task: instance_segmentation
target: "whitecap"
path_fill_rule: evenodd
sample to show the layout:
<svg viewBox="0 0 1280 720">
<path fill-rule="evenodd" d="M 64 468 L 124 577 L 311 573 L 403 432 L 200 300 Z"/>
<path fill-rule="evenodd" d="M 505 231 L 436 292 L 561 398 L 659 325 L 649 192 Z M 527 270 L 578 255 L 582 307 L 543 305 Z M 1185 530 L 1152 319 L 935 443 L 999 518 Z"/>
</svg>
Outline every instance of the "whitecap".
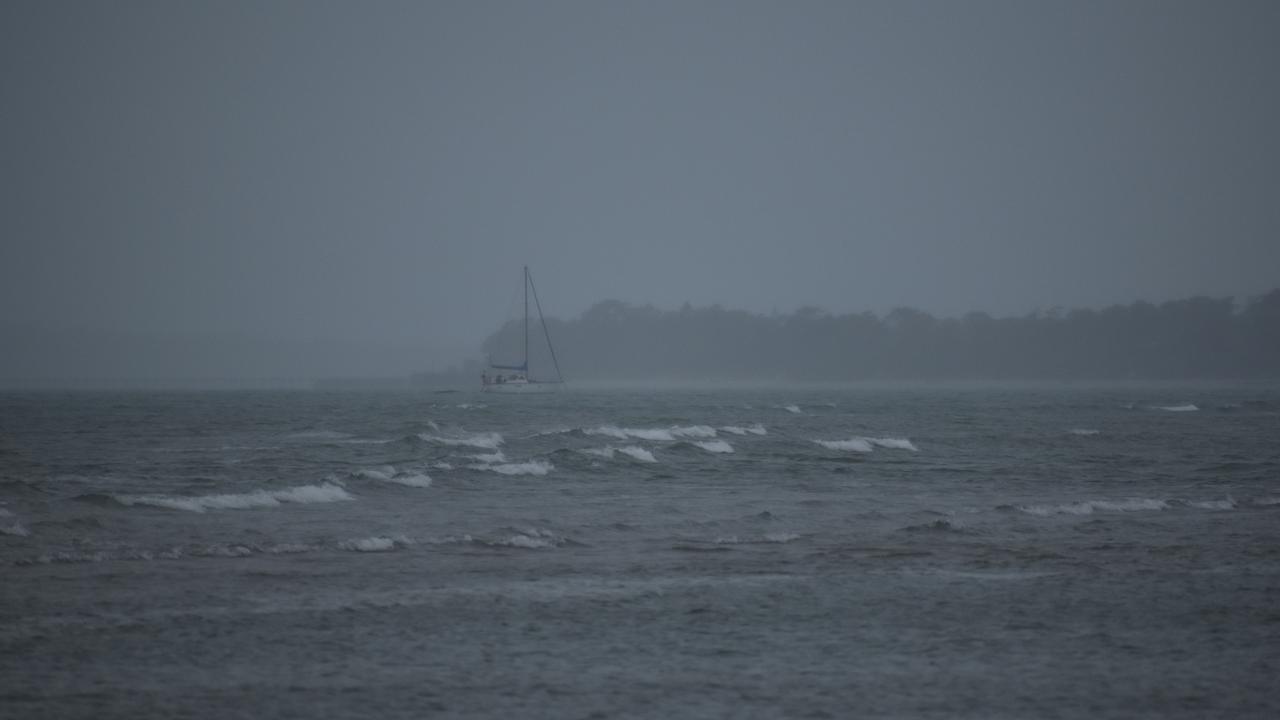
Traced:
<svg viewBox="0 0 1280 720">
<path fill-rule="evenodd" d="M 387 537 L 383 535 L 363 538 L 356 538 L 343 541 L 338 544 L 339 549 L 360 552 L 384 552 L 389 551 L 412 544 L 410 540 L 403 536 Z"/>
<path fill-rule="evenodd" d="M 249 493 L 194 496 L 134 495 L 120 495 L 112 496 L 116 501 L 126 506 L 145 505 L 194 512 L 225 509 L 245 509 L 277 506 L 283 503 L 316 503 L 355 500 L 353 496 L 340 486 L 327 482 L 321 485 L 298 486 L 279 490 L 257 490 Z"/>
<path fill-rule="evenodd" d="M 644 462 L 653 463 L 658 462 L 652 452 L 638 446 L 625 446 L 616 449 L 618 452 L 629 456 L 637 460 Z"/>
<path fill-rule="evenodd" d="M 498 432 L 488 432 L 456 437 L 452 437 L 422 433 L 417 436 L 424 441 L 439 443 L 452 446 L 467 446 L 495 450 L 503 443 L 503 438 Z"/>
<path fill-rule="evenodd" d="M 801 410 L 799 406 L 794 404 L 790 404 L 792 405 L 787 405 L 782 408 L 794 414 L 801 414 Z"/>
<path fill-rule="evenodd" d="M 494 541 L 489 544 L 500 546 L 505 546 L 529 549 L 534 549 L 552 547 L 556 547 L 556 542 L 548 539 L 533 537 L 521 534 L 517 534 L 512 536 Z"/>
<path fill-rule="evenodd" d="M 1200 410 L 1197 405 L 1187 403 L 1189 404 L 1169 406 L 1159 406 L 1155 409 L 1172 412 L 1191 412 Z"/>
<path fill-rule="evenodd" d="M 831 450 L 837 450 L 854 451 L 864 453 L 869 453 L 873 451 L 872 444 L 865 439 L 861 438 L 852 438 L 848 440 L 813 440 L 813 442 Z"/>
<path fill-rule="evenodd" d="M 468 465 L 470 469 L 494 472 L 507 475 L 534 475 L 541 476 L 545 475 L 554 468 L 549 462 L 534 460 L 529 462 L 519 463 L 491 464 L 484 464 Z"/>
<path fill-rule="evenodd" d="M 641 462 L 654 463 L 658 461 L 651 452 L 641 447 L 632 445 L 620 447 L 607 446 L 602 448 L 593 448 L 585 449 L 581 452 L 599 457 L 610 459 L 614 458 L 617 453 L 621 453 Z"/>
<path fill-rule="evenodd" d="M 390 482 L 410 487 L 421 488 L 426 488 L 431 486 L 433 481 L 431 477 L 424 473 L 401 472 L 389 478 Z"/>
<path fill-rule="evenodd" d="M 1264 498 L 1254 499 L 1253 504 L 1257 506 L 1269 506 L 1280 505 L 1280 497 L 1268 497 Z"/>
<path fill-rule="evenodd" d="M 895 449 L 908 450 L 914 452 L 918 452 L 918 448 L 908 439 L 904 438 L 861 438 L 876 446 L 891 449 Z"/>
<path fill-rule="evenodd" d="M 919 449 L 907 438 L 892 438 L 854 437 L 847 440 L 813 440 L 813 442 L 829 449 L 869 453 L 873 451 L 875 447 L 890 449 L 908 450 L 916 453 Z"/>
<path fill-rule="evenodd" d="M 513 534 L 487 542 L 487 545 L 513 547 L 527 549 L 535 549 L 557 547 L 565 543 L 565 538 L 559 536 L 551 531 L 537 528 L 527 528 L 519 530 Z"/>
<path fill-rule="evenodd" d="M 757 423 L 750 426 L 725 426 L 718 429 L 734 435 L 744 436 L 748 434 L 761 435 L 766 435 L 767 431 L 761 424 Z"/>
<path fill-rule="evenodd" d="M 506 461 L 506 458 L 503 452 L 499 451 L 498 452 L 485 454 L 472 455 L 470 457 L 481 463 L 491 464 L 494 463 L 502 463 Z"/>
<path fill-rule="evenodd" d="M 722 440 L 714 440 L 712 441 L 693 441 L 693 444 L 704 450 L 714 453 L 733 453 L 734 449 L 730 444 Z"/>
<path fill-rule="evenodd" d="M 1070 434 L 1080 436 L 1092 436 L 1100 434 L 1100 431 L 1095 429 L 1074 428 L 1067 431 Z"/>
<path fill-rule="evenodd" d="M 679 438 L 715 438 L 717 434 L 714 428 L 704 425 L 682 426 L 671 426 L 667 428 L 624 428 L 613 425 L 605 425 L 594 428 L 583 430 L 586 435 L 599 435 L 621 439 L 637 439 L 653 441 L 673 441 Z"/>
</svg>

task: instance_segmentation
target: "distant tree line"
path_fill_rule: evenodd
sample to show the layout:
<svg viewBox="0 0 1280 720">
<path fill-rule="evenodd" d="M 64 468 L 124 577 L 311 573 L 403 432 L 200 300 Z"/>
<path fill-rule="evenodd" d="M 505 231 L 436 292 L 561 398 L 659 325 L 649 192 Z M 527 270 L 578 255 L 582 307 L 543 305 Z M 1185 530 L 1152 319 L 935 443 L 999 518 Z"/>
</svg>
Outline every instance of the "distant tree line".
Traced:
<svg viewBox="0 0 1280 720">
<path fill-rule="evenodd" d="M 714 306 L 667 311 L 610 300 L 599 302 L 574 321 L 547 318 L 547 326 L 566 378 L 691 378 L 829 380 L 898 379 L 1159 379 L 1280 377 L 1280 293 L 1278 289 L 1240 305 L 1230 298 L 1195 297 L 1156 305 L 1144 302 L 1094 309 L 1056 310 L 1000 319 L 979 311 L 955 318 L 938 318 L 913 308 L 897 308 L 882 316 L 871 313 L 834 315 L 812 306 L 784 315 L 764 315 Z M 483 350 L 496 362 L 519 361 L 523 339 L 523 323 L 512 321 L 485 340 Z M 554 374 L 540 325 L 530 320 L 530 362 L 537 377 Z"/>
</svg>

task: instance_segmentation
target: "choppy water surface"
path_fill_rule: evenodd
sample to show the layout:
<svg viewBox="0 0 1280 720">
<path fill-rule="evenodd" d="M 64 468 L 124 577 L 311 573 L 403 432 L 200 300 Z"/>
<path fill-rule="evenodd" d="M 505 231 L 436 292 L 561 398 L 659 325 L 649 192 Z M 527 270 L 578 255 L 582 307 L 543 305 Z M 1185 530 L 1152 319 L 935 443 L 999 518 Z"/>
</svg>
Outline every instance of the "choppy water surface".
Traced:
<svg viewBox="0 0 1280 720">
<path fill-rule="evenodd" d="M 539 397 L 409 393 L 45 393 L 0 395 L 0 717 L 423 717 L 428 716 L 651 717 L 1280 717 L 1280 391 L 1273 387 L 1149 386 L 1125 388 L 945 388 L 575 392 Z"/>
</svg>

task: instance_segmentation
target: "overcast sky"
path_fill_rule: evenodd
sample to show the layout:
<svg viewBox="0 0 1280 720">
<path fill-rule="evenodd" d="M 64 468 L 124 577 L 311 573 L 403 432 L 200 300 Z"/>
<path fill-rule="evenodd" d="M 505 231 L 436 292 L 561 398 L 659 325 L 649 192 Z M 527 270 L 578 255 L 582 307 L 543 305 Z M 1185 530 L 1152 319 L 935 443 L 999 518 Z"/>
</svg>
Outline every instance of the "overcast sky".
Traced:
<svg viewBox="0 0 1280 720">
<path fill-rule="evenodd" d="M 531 265 L 547 313 L 569 317 L 606 297 L 673 308 L 686 301 L 769 312 L 813 304 L 841 313 L 912 305 L 936 313 L 1018 314 L 1043 307 L 1261 293 L 1280 282 L 1280 3 L 1131 1 L 741 2 L 9 2 L 0 5 L 0 205 L 0 324 L 157 332 L 182 331 L 473 348 L 517 307 L 522 264 Z"/>
</svg>

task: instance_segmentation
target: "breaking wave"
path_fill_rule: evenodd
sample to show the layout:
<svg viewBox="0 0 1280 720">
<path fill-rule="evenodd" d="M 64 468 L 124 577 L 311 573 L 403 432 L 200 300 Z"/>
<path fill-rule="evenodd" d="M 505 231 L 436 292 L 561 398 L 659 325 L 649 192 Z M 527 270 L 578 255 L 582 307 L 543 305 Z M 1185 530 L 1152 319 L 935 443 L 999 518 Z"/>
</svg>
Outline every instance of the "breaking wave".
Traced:
<svg viewBox="0 0 1280 720">
<path fill-rule="evenodd" d="M 467 446 L 495 450 L 504 442 L 500 433 L 490 432 L 488 433 L 478 433 L 470 435 L 452 437 L 422 433 L 417 436 L 424 441 L 438 443 L 451 446 Z"/>
<path fill-rule="evenodd" d="M 622 428 L 612 425 L 605 425 L 582 431 L 588 435 L 597 435 L 611 437 L 624 440 L 632 438 L 653 441 L 672 441 L 684 438 L 711 438 L 716 437 L 717 433 L 715 429 L 706 425 L 684 426 L 673 426 L 666 428 Z"/>
<path fill-rule="evenodd" d="M 710 441 L 692 441 L 692 444 L 708 452 L 717 453 L 733 453 L 734 449 L 730 444 L 722 440 L 712 440 Z"/>
<path fill-rule="evenodd" d="M 350 539 L 339 543 L 338 548 L 345 550 L 359 552 L 384 552 L 411 545 L 412 541 L 402 535 L 393 537 L 380 536 Z"/>
<path fill-rule="evenodd" d="M 865 453 L 869 453 L 873 451 L 871 443 L 864 439 L 860 438 L 854 438 L 847 440 L 814 440 L 815 443 L 828 449 L 835 450 L 853 451 Z"/>
<path fill-rule="evenodd" d="M 855 437 L 847 440 L 812 440 L 816 443 L 828 449 L 869 453 L 876 447 L 905 450 L 917 452 L 918 448 L 907 438 L 887 438 Z"/>
<path fill-rule="evenodd" d="M 512 534 L 485 541 L 478 541 L 483 544 L 495 547 L 510 547 L 526 549 L 534 549 L 558 547 L 566 543 L 567 539 L 547 530 L 536 528 L 527 528 L 518 530 Z"/>
<path fill-rule="evenodd" d="M 403 471 L 398 471 L 392 466 L 387 465 L 378 468 L 362 469 L 352 473 L 354 477 L 394 483 L 412 487 L 422 488 L 431 487 L 432 479 L 424 473 Z"/>
<path fill-rule="evenodd" d="M 799 406 L 794 404 L 790 404 L 782 407 L 782 409 L 794 414 L 801 414 L 802 412 Z"/>
<path fill-rule="evenodd" d="M 554 468 L 549 462 L 534 460 L 522 463 L 480 464 L 469 465 L 468 467 L 475 470 L 494 472 L 506 475 L 529 475 L 544 476 Z"/>
<path fill-rule="evenodd" d="M 1193 404 L 1182 404 L 1184 405 L 1164 406 L 1159 406 L 1155 409 L 1172 412 L 1189 412 L 1198 411 L 1199 407 Z"/>
<path fill-rule="evenodd" d="M 355 500 L 353 496 L 340 486 L 327 482 L 320 485 L 299 486 L 278 490 L 259 490 L 249 493 L 194 496 L 138 495 L 111 495 L 115 501 L 126 506 L 145 505 L 200 513 L 210 510 L 274 507 L 284 503 L 316 503 Z"/>
<path fill-rule="evenodd" d="M 1094 436 L 1100 434 L 1100 430 L 1092 429 L 1075 428 L 1068 431 L 1069 434 L 1080 436 Z"/>
<path fill-rule="evenodd" d="M 585 453 L 608 459 L 614 458 L 616 454 L 620 453 L 641 462 L 654 463 L 658 461 L 651 452 L 638 446 L 631 445 L 620 447 L 607 446 L 603 448 L 595 448 L 582 450 Z"/>
<path fill-rule="evenodd" d="M 757 423 L 750 426 L 728 426 L 720 427 L 719 430 L 728 433 L 741 436 L 749 434 L 760 435 L 767 435 L 767 430 L 761 424 Z"/>
</svg>

